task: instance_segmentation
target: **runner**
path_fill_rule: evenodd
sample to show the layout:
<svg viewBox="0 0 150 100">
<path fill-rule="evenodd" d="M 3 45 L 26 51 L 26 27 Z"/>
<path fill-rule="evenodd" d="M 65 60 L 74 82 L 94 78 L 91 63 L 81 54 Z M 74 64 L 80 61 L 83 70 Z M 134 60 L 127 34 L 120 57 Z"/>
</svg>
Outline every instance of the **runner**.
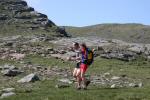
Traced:
<svg viewBox="0 0 150 100">
<path fill-rule="evenodd" d="M 79 45 L 80 44 L 76 42 L 74 43 L 73 44 L 73 50 L 76 54 L 76 56 L 75 57 L 71 57 L 67 60 L 76 61 L 77 62 L 75 67 L 73 71 L 73 77 L 76 78 L 77 82 L 77 89 L 81 89 L 81 85 L 80 87 L 81 83 L 80 85 L 80 78 L 81 80 L 80 75 L 80 71 L 81 57 L 81 50 Z"/>
<path fill-rule="evenodd" d="M 88 84 L 89 86 L 90 81 L 86 80 L 85 75 L 86 70 L 87 72 L 88 64 L 88 49 L 86 45 L 87 44 L 82 43 L 84 44 L 81 44 L 81 48 L 82 58 L 80 66 L 80 75 L 82 76 L 78 77 L 82 79 L 79 79 L 79 83 L 80 85 L 82 80 L 83 83 L 83 89 L 87 89 Z"/>
</svg>

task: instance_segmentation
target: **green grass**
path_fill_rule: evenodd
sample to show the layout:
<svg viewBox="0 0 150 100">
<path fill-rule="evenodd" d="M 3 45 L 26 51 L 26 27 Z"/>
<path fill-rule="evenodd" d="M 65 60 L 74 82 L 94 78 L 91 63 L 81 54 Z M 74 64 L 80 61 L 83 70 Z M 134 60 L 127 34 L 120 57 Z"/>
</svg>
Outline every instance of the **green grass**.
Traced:
<svg viewBox="0 0 150 100">
<path fill-rule="evenodd" d="M 14 96 L 3 99 L 1 100 L 150 100 L 150 95 L 149 97 L 150 91 L 150 84 L 149 86 L 150 80 L 146 78 L 148 78 L 150 73 L 150 62 L 146 61 L 142 58 L 138 58 L 138 59 L 132 62 L 126 62 L 118 60 L 112 59 L 111 60 L 98 57 L 96 57 L 94 62 L 92 66 L 89 67 L 87 74 L 91 75 L 94 74 L 102 74 L 106 72 L 110 72 L 113 75 L 119 76 L 123 74 L 125 74 L 129 77 L 133 78 L 134 79 L 142 79 L 142 81 L 144 85 L 142 88 L 128 88 L 112 89 L 99 86 L 94 86 L 90 85 L 88 90 L 84 91 L 85 90 L 78 91 L 75 89 L 73 84 L 68 88 L 56 89 L 55 86 L 57 83 L 56 79 L 50 80 L 40 81 L 33 83 L 25 84 L 27 85 L 16 84 L 12 83 L 14 84 L 11 86 L 16 88 L 16 95 Z M 53 66 L 58 66 L 63 68 L 65 67 L 69 67 L 74 68 L 74 63 L 66 62 L 53 58 L 47 58 L 41 57 L 37 55 L 29 55 L 23 60 L 26 62 L 30 61 L 34 64 L 40 64 L 46 67 Z M 5 61 L 1 61 L 4 62 L 0 64 L 3 64 L 7 62 Z M 14 63 L 13 61 L 9 61 L 9 63 Z"/>
<path fill-rule="evenodd" d="M 47 67 L 51 67 L 55 66 L 62 67 L 70 67 L 75 63 L 69 62 L 68 62 L 58 59 L 52 58 L 54 57 L 47 58 L 36 55 L 31 55 L 27 56 L 24 60 L 26 62 L 31 62 L 32 64 L 41 65 Z"/>
<path fill-rule="evenodd" d="M 148 100 L 150 99 L 149 92 L 150 94 L 150 90 L 147 88 L 139 88 L 133 89 L 135 88 L 128 89 L 124 88 L 120 89 L 109 89 L 97 87 L 89 87 L 89 90 L 83 90 L 79 91 L 74 89 L 73 86 L 69 88 L 61 89 L 57 89 L 54 87 L 55 82 L 49 81 L 44 81 L 40 82 L 37 82 L 33 84 L 32 90 L 27 91 L 22 89 L 20 89 L 16 90 L 17 95 L 2 100 Z"/>
</svg>

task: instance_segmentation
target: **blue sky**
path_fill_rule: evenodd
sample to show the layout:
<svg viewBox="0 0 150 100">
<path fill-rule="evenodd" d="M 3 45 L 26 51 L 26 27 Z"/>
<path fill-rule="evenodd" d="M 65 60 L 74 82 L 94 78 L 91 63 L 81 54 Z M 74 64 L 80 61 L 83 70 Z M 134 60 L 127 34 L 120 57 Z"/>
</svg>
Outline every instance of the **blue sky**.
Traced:
<svg viewBox="0 0 150 100">
<path fill-rule="evenodd" d="M 148 25 L 150 25 L 150 0 L 26 0 L 28 3 L 28 5 L 34 7 L 36 11 L 43 13 L 47 15 L 48 15 L 49 19 L 53 21 L 56 25 L 63 26 L 85 26 L 97 24 L 108 23 L 140 23 Z"/>
</svg>

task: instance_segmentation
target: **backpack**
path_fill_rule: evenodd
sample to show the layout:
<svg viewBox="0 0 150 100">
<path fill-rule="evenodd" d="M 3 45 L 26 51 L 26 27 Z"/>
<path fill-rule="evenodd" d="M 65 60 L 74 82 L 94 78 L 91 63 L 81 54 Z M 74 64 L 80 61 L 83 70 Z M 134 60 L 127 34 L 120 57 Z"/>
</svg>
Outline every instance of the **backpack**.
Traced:
<svg viewBox="0 0 150 100">
<path fill-rule="evenodd" d="M 93 63 L 94 59 L 94 52 L 92 50 L 88 48 L 87 51 L 87 64 L 90 65 Z"/>
</svg>

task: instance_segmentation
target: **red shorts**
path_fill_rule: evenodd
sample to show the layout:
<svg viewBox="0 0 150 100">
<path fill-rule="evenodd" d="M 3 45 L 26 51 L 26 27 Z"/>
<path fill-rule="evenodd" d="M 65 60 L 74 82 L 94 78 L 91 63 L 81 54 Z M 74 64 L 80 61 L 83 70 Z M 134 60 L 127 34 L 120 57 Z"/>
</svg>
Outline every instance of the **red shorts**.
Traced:
<svg viewBox="0 0 150 100">
<path fill-rule="evenodd" d="M 80 70 L 84 72 L 82 73 L 85 73 L 88 67 L 88 65 L 86 64 L 81 63 L 80 66 Z"/>
</svg>

